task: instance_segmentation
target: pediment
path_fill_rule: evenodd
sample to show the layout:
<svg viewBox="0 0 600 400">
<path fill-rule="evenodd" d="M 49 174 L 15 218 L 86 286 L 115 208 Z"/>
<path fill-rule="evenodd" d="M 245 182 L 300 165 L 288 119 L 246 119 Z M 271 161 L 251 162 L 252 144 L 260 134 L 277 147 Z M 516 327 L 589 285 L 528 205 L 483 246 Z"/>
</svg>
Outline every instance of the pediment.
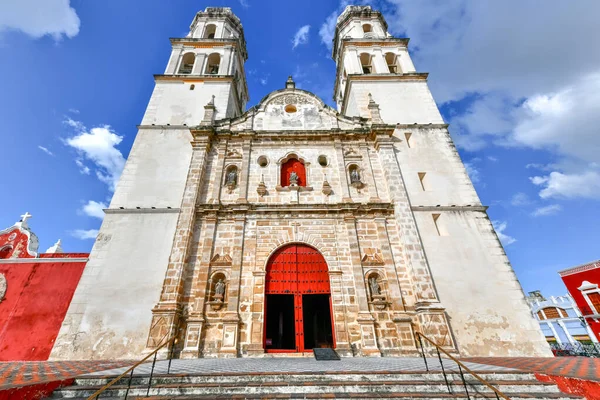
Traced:
<svg viewBox="0 0 600 400">
<path fill-rule="evenodd" d="M 233 120 L 221 121 L 216 121 L 215 125 L 227 128 L 233 131 L 253 130 L 258 131 L 298 131 L 321 130 L 351 130 L 365 127 L 368 120 L 356 117 L 352 118 L 342 115 L 327 105 L 317 96 L 307 91 L 294 88 L 287 88 L 269 93 L 259 104 Z"/>
</svg>

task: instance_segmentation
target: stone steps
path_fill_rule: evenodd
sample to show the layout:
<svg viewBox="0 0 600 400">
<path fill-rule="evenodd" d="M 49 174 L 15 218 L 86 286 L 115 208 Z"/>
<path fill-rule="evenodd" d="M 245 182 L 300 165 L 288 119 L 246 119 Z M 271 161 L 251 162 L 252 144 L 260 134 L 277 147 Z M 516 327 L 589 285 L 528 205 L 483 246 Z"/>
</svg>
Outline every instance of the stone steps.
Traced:
<svg viewBox="0 0 600 400">
<path fill-rule="evenodd" d="M 311 399 L 329 398 L 342 399 L 395 399 L 402 398 L 435 399 L 466 398 L 460 374 L 452 373 L 447 375 L 453 393 L 449 393 L 442 374 L 434 372 L 413 373 L 341 373 L 263 373 L 237 374 L 233 373 L 219 374 L 178 374 L 168 375 L 160 374 L 153 376 L 149 399 L 300 399 L 304 398 Z M 577 397 L 562 394 L 555 385 L 537 381 L 533 374 L 509 372 L 505 373 L 482 373 L 483 378 L 513 399 L 572 399 Z M 115 377 L 105 376 L 83 376 L 75 380 L 73 385 L 56 391 L 51 398 L 74 399 L 84 399 Z M 146 398 L 149 375 L 135 375 L 127 398 L 136 399 Z M 470 398 L 496 398 L 491 390 L 472 377 L 467 377 Z M 127 389 L 128 379 L 122 379 L 103 394 L 101 399 L 123 398 Z"/>
</svg>

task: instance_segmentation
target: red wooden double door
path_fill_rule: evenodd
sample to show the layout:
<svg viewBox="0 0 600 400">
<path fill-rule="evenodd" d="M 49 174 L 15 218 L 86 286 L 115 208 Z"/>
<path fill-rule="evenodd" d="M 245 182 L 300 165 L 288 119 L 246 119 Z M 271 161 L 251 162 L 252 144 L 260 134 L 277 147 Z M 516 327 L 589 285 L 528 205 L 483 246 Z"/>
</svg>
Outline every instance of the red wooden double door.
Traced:
<svg viewBox="0 0 600 400">
<path fill-rule="evenodd" d="M 329 277 L 327 265 L 322 255 L 314 248 L 299 244 L 291 244 L 278 249 L 271 257 L 267 265 L 265 287 L 265 312 L 264 347 L 267 352 L 301 352 L 317 347 L 334 347 L 334 340 Z"/>
</svg>

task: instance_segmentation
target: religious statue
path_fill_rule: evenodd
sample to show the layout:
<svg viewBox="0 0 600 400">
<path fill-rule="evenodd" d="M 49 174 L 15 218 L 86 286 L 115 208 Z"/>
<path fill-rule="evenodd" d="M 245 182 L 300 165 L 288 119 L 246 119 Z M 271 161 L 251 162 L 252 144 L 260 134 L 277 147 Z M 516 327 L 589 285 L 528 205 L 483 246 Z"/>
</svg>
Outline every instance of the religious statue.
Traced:
<svg viewBox="0 0 600 400">
<path fill-rule="evenodd" d="M 213 297 L 219 301 L 223 300 L 225 288 L 225 284 L 223 281 L 223 279 L 219 279 L 219 280 L 215 285 L 215 296 Z"/>
<path fill-rule="evenodd" d="M 290 178 L 289 178 L 291 186 L 292 185 L 297 185 L 298 183 L 298 176 L 295 171 L 292 171 L 290 174 Z"/>
<path fill-rule="evenodd" d="M 228 186 L 233 185 L 235 185 L 237 182 L 237 171 L 234 167 L 234 169 L 231 169 L 227 175 L 227 178 L 226 183 Z"/>
<path fill-rule="evenodd" d="M 373 276 L 369 278 L 369 285 L 371 289 L 371 295 L 374 296 L 372 297 L 381 295 L 380 291 L 380 287 L 378 282 L 377 281 L 377 277 Z"/>
<path fill-rule="evenodd" d="M 351 170 L 350 175 L 351 183 L 355 183 L 360 182 L 360 176 L 357 168 L 355 168 Z"/>
</svg>

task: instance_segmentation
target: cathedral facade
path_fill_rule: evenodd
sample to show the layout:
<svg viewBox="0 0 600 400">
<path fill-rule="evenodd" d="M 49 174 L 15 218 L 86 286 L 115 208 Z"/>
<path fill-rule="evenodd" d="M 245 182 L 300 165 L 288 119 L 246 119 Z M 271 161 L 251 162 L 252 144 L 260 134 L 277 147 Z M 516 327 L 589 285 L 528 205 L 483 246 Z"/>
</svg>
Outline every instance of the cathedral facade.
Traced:
<svg viewBox="0 0 600 400">
<path fill-rule="evenodd" d="M 427 85 L 427 74 L 416 71 L 407 50 L 408 40 L 390 36 L 382 14 L 364 6 L 348 6 L 338 18 L 332 55 L 337 67 L 334 95 L 337 111 L 311 93 L 296 88 L 292 78 L 247 111 L 248 93 L 244 63 L 248 55 L 241 22 L 228 8 L 208 8 L 194 17 L 188 37 L 171 39 L 172 51 L 164 74 L 155 75 L 156 84 L 123 173 L 52 352 L 51 359 L 136 358 L 174 336 L 179 338 L 173 349 L 180 358 L 267 356 L 306 353 L 317 347 L 332 347 L 343 356 L 399 356 L 417 354 L 417 331 L 462 356 L 543 356 L 551 354 L 537 323 L 532 318 L 525 297 L 483 206 L 478 198 Z"/>
</svg>

